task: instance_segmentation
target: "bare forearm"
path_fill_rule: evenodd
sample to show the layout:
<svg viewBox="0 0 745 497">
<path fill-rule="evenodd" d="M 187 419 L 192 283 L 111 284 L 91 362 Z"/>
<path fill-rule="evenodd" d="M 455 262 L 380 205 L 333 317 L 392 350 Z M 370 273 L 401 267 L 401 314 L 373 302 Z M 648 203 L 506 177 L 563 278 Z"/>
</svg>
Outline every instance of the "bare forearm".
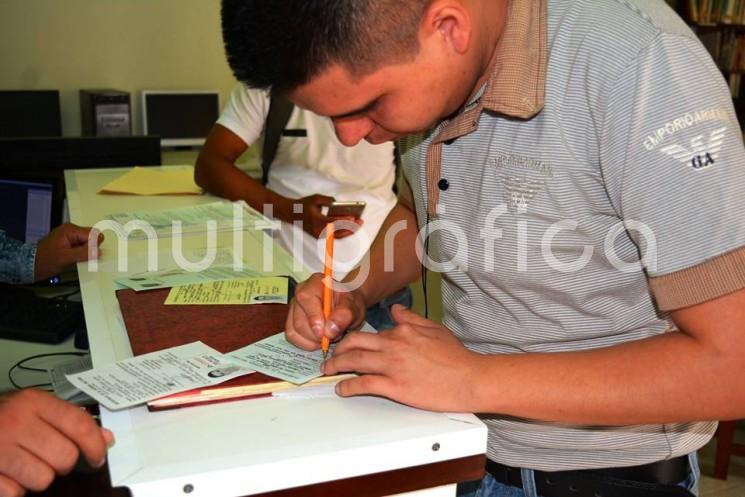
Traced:
<svg viewBox="0 0 745 497">
<path fill-rule="evenodd" d="M 368 306 L 401 289 L 421 276 L 421 265 L 416 255 L 417 231 L 416 219 L 413 213 L 401 204 L 397 204 L 387 217 L 370 249 L 369 258 L 369 274 L 359 290 Z M 346 281 L 352 281 L 359 276 L 360 269 L 356 269 L 346 277 Z"/>
<path fill-rule="evenodd" d="M 231 200 L 244 200 L 256 210 L 262 211 L 265 204 L 277 205 L 283 198 L 265 187 L 223 158 L 204 158 L 200 156 L 195 169 L 195 179 L 197 184 L 212 194 Z"/>
<path fill-rule="evenodd" d="M 680 331 L 644 340 L 598 350 L 568 353 L 511 355 L 507 356 L 481 356 L 473 362 L 476 382 L 473 393 L 473 410 L 479 412 L 493 412 L 526 418 L 577 424 L 618 425 L 724 419 L 742 416 L 745 405 L 742 383 L 736 380 L 745 374 L 744 362 L 734 354 L 715 346 L 706 345 Z"/>
</svg>

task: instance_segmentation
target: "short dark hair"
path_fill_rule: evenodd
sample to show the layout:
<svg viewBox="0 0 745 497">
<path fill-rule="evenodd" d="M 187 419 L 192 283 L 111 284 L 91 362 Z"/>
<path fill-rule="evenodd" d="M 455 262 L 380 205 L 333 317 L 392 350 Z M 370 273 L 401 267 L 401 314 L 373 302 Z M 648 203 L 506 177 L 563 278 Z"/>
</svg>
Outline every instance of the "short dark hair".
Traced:
<svg viewBox="0 0 745 497">
<path fill-rule="evenodd" d="M 222 32 L 229 65 L 237 79 L 251 87 L 269 89 L 274 93 L 283 93 L 306 83 L 332 64 L 340 64 L 355 77 L 367 75 L 385 64 L 401 63 L 414 58 L 419 51 L 418 32 L 421 19 L 429 0 L 222 0 Z"/>
</svg>

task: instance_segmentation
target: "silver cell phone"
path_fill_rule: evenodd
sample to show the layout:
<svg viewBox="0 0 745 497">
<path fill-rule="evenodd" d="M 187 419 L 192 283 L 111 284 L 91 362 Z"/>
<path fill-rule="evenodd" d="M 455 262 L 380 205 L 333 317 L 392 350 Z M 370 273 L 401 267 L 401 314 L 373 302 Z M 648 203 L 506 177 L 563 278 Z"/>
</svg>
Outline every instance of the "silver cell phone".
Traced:
<svg viewBox="0 0 745 497">
<path fill-rule="evenodd" d="M 366 206 L 366 201 L 336 201 L 331 204 L 326 215 L 329 217 L 345 217 L 360 218 Z"/>
</svg>

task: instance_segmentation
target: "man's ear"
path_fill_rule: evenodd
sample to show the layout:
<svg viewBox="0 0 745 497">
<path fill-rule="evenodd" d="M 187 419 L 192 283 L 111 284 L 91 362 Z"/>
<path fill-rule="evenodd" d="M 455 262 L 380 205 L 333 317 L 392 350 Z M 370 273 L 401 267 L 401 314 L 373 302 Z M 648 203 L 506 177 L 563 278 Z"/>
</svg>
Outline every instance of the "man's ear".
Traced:
<svg viewBox="0 0 745 497">
<path fill-rule="evenodd" d="M 429 4 L 422 19 L 421 31 L 424 37 L 435 35 L 439 36 L 440 40 L 450 46 L 455 53 L 462 55 L 468 51 L 472 40 L 473 30 L 472 13 L 460 0 L 435 0 Z"/>
</svg>

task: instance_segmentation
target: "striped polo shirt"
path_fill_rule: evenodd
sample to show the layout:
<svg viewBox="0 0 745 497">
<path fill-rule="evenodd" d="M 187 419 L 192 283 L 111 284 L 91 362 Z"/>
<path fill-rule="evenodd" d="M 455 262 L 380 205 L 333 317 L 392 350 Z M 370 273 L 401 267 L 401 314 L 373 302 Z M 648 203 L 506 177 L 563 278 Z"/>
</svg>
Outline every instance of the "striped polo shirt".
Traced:
<svg viewBox="0 0 745 497">
<path fill-rule="evenodd" d="M 675 328 L 668 311 L 710 300 L 745 287 L 745 151 L 726 83 L 697 38 L 662 0 L 511 0 L 505 29 L 490 67 L 490 78 L 459 114 L 429 132 L 401 140 L 403 168 L 421 227 L 429 220 L 429 255 L 442 271 L 444 322 L 469 349 L 484 354 L 546 353 L 594 349 L 652 337 Z M 488 458 L 505 464 L 551 471 L 644 464 L 689 453 L 707 443 L 715 429 L 714 421 L 632 426 L 574 426 L 486 414 L 481 417 L 489 427 Z"/>
</svg>

